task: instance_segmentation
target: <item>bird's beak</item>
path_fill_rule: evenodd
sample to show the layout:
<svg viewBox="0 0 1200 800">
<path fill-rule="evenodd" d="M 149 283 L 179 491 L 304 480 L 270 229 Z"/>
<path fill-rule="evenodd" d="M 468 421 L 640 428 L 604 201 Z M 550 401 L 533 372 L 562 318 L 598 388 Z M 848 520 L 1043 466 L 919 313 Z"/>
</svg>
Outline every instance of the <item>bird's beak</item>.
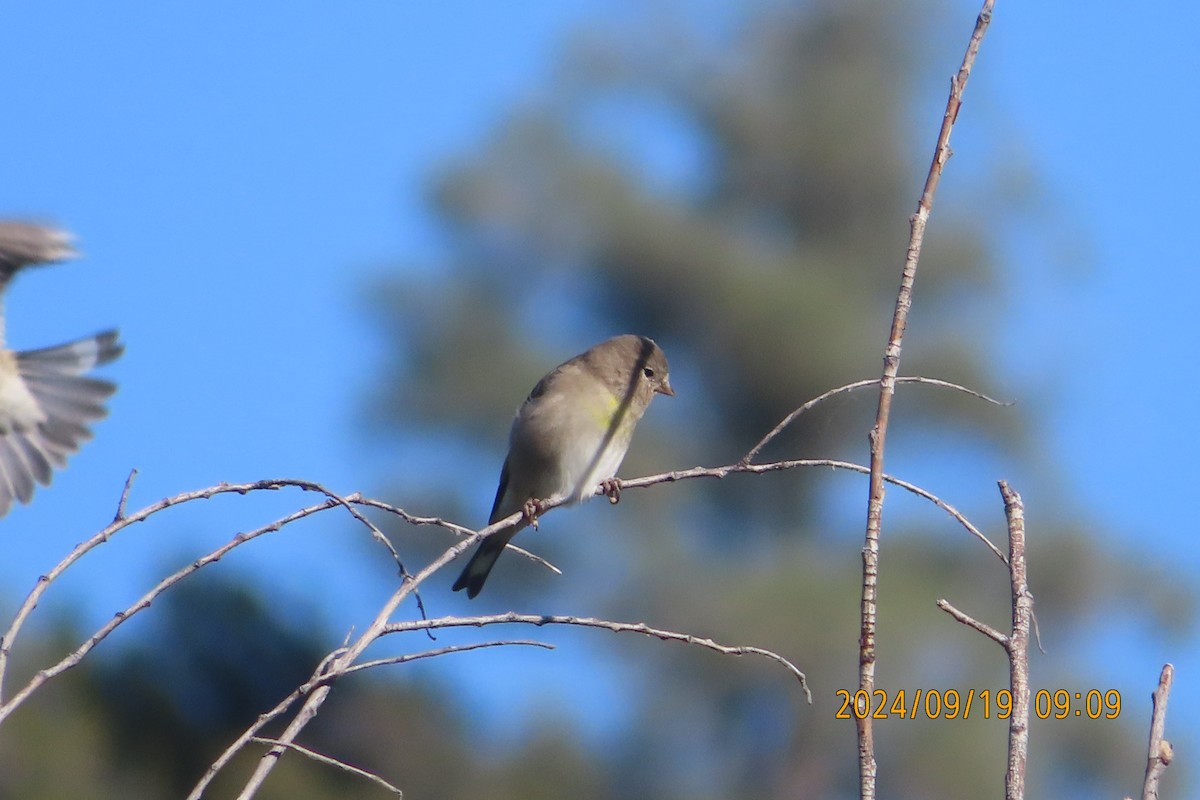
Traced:
<svg viewBox="0 0 1200 800">
<path fill-rule="evenodd" d="M 668 396 L 675 396 L 676 393 L 670 385 L 669 378 L 654 390 L 656 392 Z"/>
</svg>

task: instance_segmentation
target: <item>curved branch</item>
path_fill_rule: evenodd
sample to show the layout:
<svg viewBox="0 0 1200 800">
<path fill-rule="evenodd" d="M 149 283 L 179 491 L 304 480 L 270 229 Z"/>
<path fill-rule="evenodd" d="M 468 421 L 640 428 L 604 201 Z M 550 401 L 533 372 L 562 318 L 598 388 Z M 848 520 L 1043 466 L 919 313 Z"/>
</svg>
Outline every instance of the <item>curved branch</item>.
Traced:
<svg viewBox="0 0 1200 800">
<path fill-rule="evenodd" d="M 4 679 L 14 640 L 50 585 L 86 554 L 125 529 L 171 507 L 230 493 L 244 495 L 258 491 L 274 491 L 290 487 L 325 495 L 328 499 L 323 503 L 303 509 L 247 534 L 239 534 L 230 542 L 162 581 L 139 601 L 122 612 L 118 612 L 113 620 L 99 630 L 73 654 L 56 666 L 38 673 L 33 680 L 39 685 L 49 678 L 74 665 L 89 650 L 129 616 L 142 610 L 161 592 L 198 568 L 217 560 L 234 547 L 263 534 L 274 532 L 296 519 L 340 505 L 369 528 L 376 539 L 384 544 L 404 575 L 409 576 L 395 550 L 382 534 L 351 505 L 357 494 L 344 498 L 314 482 L 295 479 L 271 479 L 239 484 L 222 483 L 208 488 L 182 493 L 166 498 L 128 515 L 122 513 L 136 471 L 132 471 L 126 482 L 114 521 L 93 536 L 78 545 L 50 571 L 40 576 L 18 610 L 8 628 L 0 638 L 0 698 L 3 698 Z M 0 722 L 37 686 L 26 686 L 19 697 L 0 707 Z"/>
<path fill-rule="evenodd" d="M 800 416 L 822 402 L 839 394 L 881 384 L 878 379 L 867 379 L 854 382 L 828 391 L 802 405 L 790 413 L 740 459 L 740 463 L 749 464 L 767 445 Z M 955 390 L 983 400 L 989 403 L 1000 406 L 1012 405 L 1011 401 L 1000 401 L 973 389 L 947 381 L 917 376 L 897 377 L 896 383 L 915 383 L 932 385 Z"/>
<path fill-rule="evenodd" d="M 563 625 L 600 628 L 616 632 L 627 632 L 638 633 L 665 641 L 678 641 L 703 647 L 724 654 L 740 656 L 750 654 L 760 655 L 775 661 L 789 670 L 799 681 L 809 704 L 813 700 L 805 676 L 791 661 L 773 651 L 751 646 L 730 646 L 720 644 L 709 638 L 651 627 L 645 623 L 624 623 L 595 618 L 557 615 L 520 614 L 515 612 L 508 612 L 503 614 L 468 617 L 449 617 L 393 623 L 384 627 L 383 634 L 450 627 L 480 627 L 495 624 Z"/>
<path fill-rule="evenodd" d="M 718 467 L 698 467 L 622 481 L 622 488 L 641 488 L 662 483 L 701 477 L 722 478 L 735 473 L 759 474 L 765 472 L 779 471 L 801 467 L 825 467 L 869 474 L 869 468 L 851 462 L 829 459 L 797 459 L 755 464 L 741 462 Z M 927 500 L 947 513 L 1005 563 L 1009 563 L 1007 556 L 956 508 L 931 492 L 905 480 L 884 473 L 883 480 Z"/>
<path fill-rule="evenodd" d="M 162 580 L 140 598 L 124 610 L 116 612 L 113 617 L 90 636 L 74 651 L 53 666 L 39 670 L 9 701 L 0 706 L 0 723 L 6 718 L 44 683 L 78 664 L 90 651 L 118 627 L 137 614 L 147 609 L 162 593 L 202 567 L 219 560 L 234 548 L 262 535 L 275 532 L 292 522 L 337 506 L 337 502 L 331 499 L 316 505 L 304 508 L 248 533 L 239 533 L 230 541 L 213 551 L 199 558 Z M 15 630 L 10 628 L 10 634 L 6 634 L 6 642 L 11 640 L 7 636 L 15 636 Z M 39 586 L 48 585 L 48 581 Z"/>
</svg>

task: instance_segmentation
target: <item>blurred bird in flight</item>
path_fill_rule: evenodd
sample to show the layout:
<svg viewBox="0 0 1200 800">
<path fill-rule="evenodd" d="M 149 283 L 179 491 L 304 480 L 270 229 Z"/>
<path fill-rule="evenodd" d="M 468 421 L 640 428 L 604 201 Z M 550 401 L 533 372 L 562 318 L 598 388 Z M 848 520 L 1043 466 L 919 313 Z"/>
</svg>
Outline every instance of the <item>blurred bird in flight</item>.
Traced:
<svg viewBox="0 0 1200 800">
<path fill-rule="evenodd" d="M 0 313 L 0 517 L 8 513 L 14 500 L 29 504 L 36 484 L 49 485 L 54 468 L 64 468 L 66 461 L 92 434 L 87 424 L 106 416 L 105 400 L 117 389 L 114 384 L 84 375 L 94 367 L 111 362 L 123 352 L 116 329 L 56 346 L 19 352 L 5 348 L 3 317 Z M 57 262 L 77 256 L 68 232 L 29 222 L 0 220 L 0 296 L 6 289 L 17 272 L 26 267 Z"/>
</svg>

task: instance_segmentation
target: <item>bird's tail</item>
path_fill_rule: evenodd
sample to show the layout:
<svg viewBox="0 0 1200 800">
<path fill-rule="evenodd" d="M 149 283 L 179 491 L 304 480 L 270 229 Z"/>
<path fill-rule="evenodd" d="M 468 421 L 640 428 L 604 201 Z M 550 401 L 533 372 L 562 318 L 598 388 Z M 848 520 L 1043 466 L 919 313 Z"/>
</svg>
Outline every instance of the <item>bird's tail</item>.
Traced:
<svg viewBox="0 0 1200 800">
<path fill-rule="evenodd" d="M 479 594 L 491 570 L 509 542 L 522 526 L 514 525 L 494 533 L 483 540 L 452 587 L 454 592 L 466 588 L 468 598 L 474 598 Z"/>
<path fill-rule="evenodd" d="M 61 345 L 17 353 L 16 360 L 19 375 L 45 418 L 30 427 L 0 432 L 0 482 L 0 516 L 8 512 L 14 498 L 27 504 L 32 497 L 35 481 L 43 485 L 50 484 L 53 468 L 65 466 L 67 456 L 77 451 L 82 443 L 92 436 L 87 424 L 107 415 L 104 401 L 117 389 L 113 383 L 83 376 L 92 368 L 113 361 L 124 351 L 114 330 Z"/>
</svg>

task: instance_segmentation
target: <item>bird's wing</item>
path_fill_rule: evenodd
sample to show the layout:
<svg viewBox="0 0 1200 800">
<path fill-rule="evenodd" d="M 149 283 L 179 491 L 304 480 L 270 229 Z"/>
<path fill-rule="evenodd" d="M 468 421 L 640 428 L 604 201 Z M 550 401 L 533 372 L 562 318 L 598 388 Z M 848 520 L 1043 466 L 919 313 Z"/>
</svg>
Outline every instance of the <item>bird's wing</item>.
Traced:
<svg viewBox="0 0 1200 800">
<path fill-rule="evenodd" d="M 53 347 L 14 354 L 8 351 L 0 354 L 0 516 L 8 512 L 14 499 L 29 503 L 36 483 L 49 485 L 53 469 L 65 466 L 67 457 L 77 451 L 82 443 L 92 436 L 88 424 L 106 415 L 105 401 L 117 389 L 113 383 L 84 376 L 88 370 L 116 359 L 123 350 L 116 331 L 107 331 L 96 336 Z"/>
<path fill-rule="evenodd" d="M 498 519 L 508 514 L 498 515 L 510 481 L 510 473 L 509 460 L 506 458 L 502 468 L 497 491 L 489 518 L 489 525 L 493 523 Z"/>
</svg>

